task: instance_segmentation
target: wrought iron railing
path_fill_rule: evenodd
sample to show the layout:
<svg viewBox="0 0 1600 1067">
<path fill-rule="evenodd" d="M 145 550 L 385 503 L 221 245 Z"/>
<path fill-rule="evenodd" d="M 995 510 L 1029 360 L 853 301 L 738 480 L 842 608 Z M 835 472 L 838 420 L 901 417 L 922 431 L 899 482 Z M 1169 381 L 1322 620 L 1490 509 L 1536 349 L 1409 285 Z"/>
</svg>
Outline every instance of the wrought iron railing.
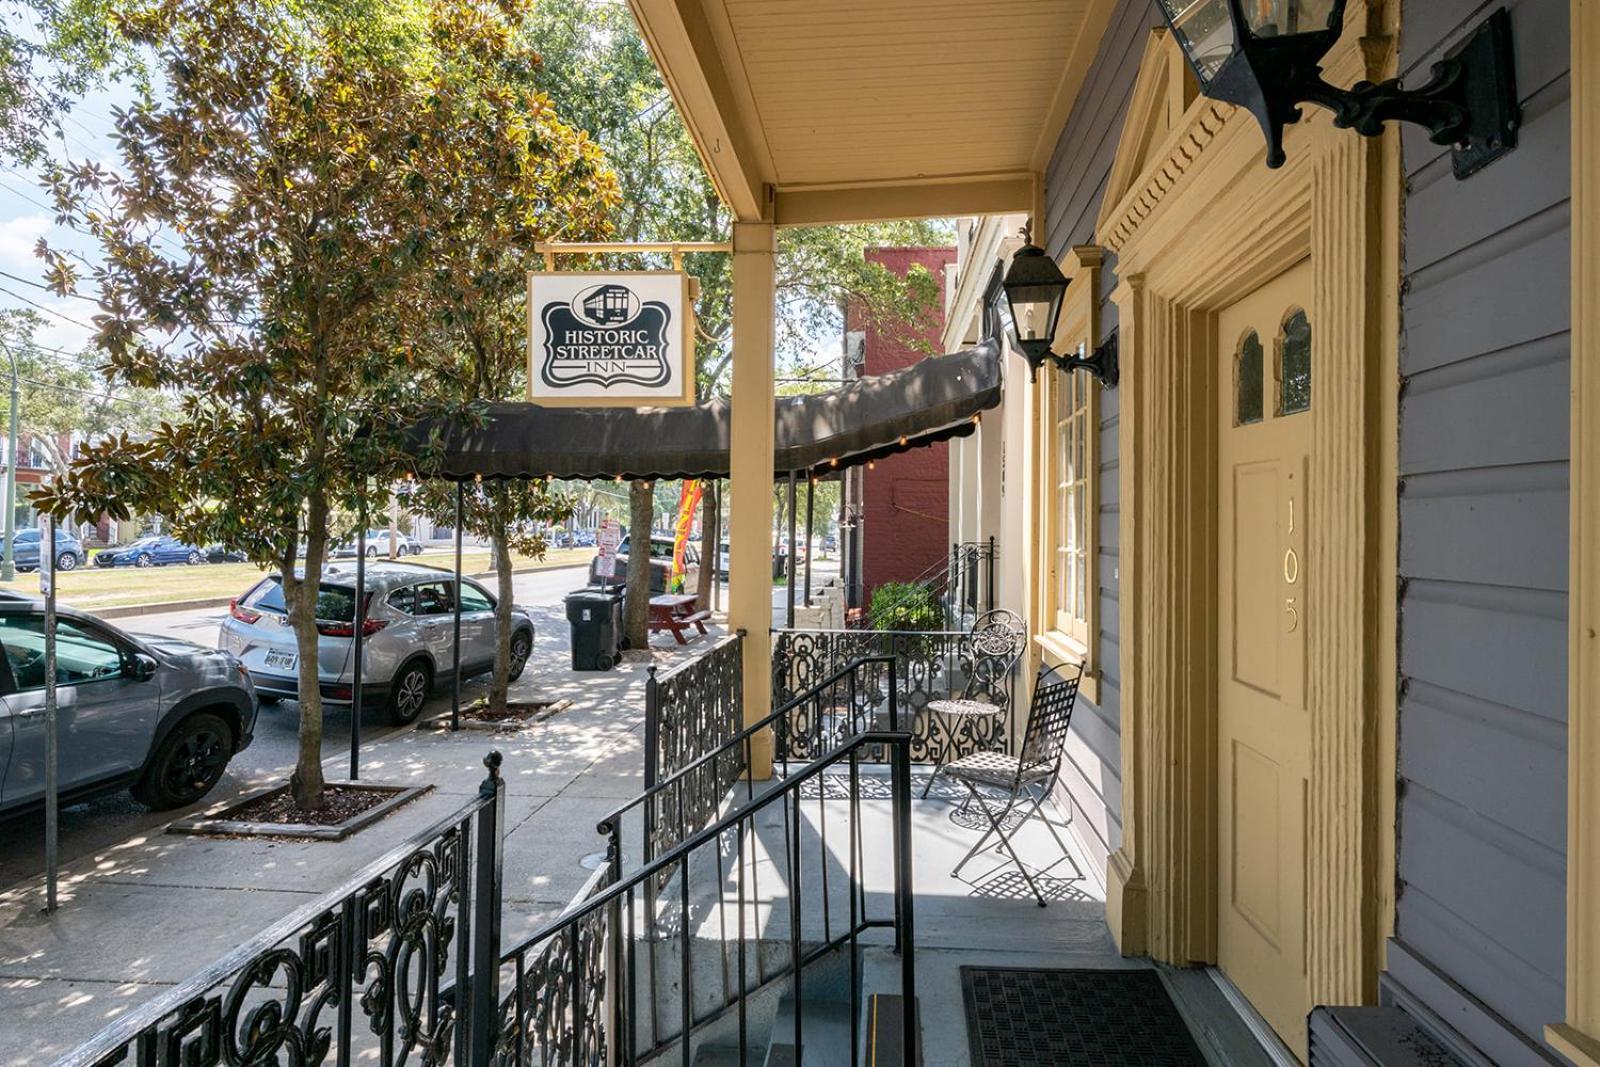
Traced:
<svg viewBox="0 0 1600 1067">
<path fill-rule="evenodd" d="M 892 661 L 885 657 L 866 657 L 841 667 L 804 692 L 788 698 L 761 720 L 737 730 L 714 748 L 651 785 L 639 795 L 618 806 L 600 822 L 601 832 L 607 835 L 609 853 L 622 858 L 623 871 L 650 862 L 710 824 L 730 801 L 734 786 L 742 777 L 746 802 L 755 798 L 756 747 L 770 744 L 773 759 L 786 775 L 791 762 L 812 760 L 840 746 L 853 735 L 877 729 L 899 731 L 898 699 Z M 886 692 L 881 713 L 864 695 L 878 693 L 880 686 Z M 883 753 L 869 750 L 865 755 L 869 762 L 881 761 Z"/>
<path fill-rule="evenodd" d="M 692 764 L 698 767 L 695 790 L 673 797 L 671 810 L 665 807 L 668 801 L 657 792 L 646 811 L 644 860 L 651 859 L 684 838 L 674 827 L 708 825 L 740 772 L 737 755 L 727 744 L 743 728 L 743 631 L 723 638 L 703 654 L 658 677 L 652 666 L 646 686 L 644 796 L 651 796 L 656 785 Z M 719 760 L 702 763 L 702 758 L 717 751 L 723 754 Z"/>
<path fill-rule="evenodd" d="M 953 544 L 944 596 L 948 613 L 952 619 L 960 619 L 994 610 L 996 603 L 996 576 L 997 554 L 996 538 L 991 537 L 983 541 L 960 542 Z"/>
<path fill-rule="evenodd" d="M 872 679 L 858 679 L 852 714 L 857 722 L 886 714 L 890 688 L 896 692 L 900 726 L 912 735 L 911 760 L 928 763 L 940 752 L 944 727 L 926 709 L 932 700 L 966 697 L 985 700 L 999 708 L 995 717 L 973 723 L 961 738 L 962 753 L 971 748 L 1008 750 L 1015 736 L 1015 660 L 990 654 L 978 648 L 970 631 L 773 630 L 773 701 L 780 705 L 815 688 L 818 683 L 852 661 L 869 660 L 888 664 Z M 795 736 L 807 736 L 802 728 Z"/>
<path fill-rule="evenodd" d="M 429 828 L 410 837 L 331 891 L 288 915 L 190 979 L 126 1013 L 58 1062 L 57 1067 L 160 1067 L 211 1064 L 446 1064 L 486 1064 L 494 1041 L 494 1000 L 458 999 L 457 992 L 485 988 L 472 978 L 497 971 L 504 798 L 498 751 L 485 757 L 488 774 L 476 799 Z"/>
<path fill-rule="evenodd" d="M 892 929 L 899 954 L 906 1067 L 919 1061 L 915 1044 L 914 902 L 911 888 L 909 735 L 876 731 L 851 737 L 836 749 L 748 796 L 737 808 L 625 877 L 617 850 L 609 853 L 610 883 L 503 956 L 516 975 L 510 996 L 504 998 L 498 1063 L 511 1067 L 633 1064 L 677 1050 L 677 1063 L 690 1064 L 702 1030 L 723 1019 L 743 1064 L 759 1042 L 749 1031 L 748 1002 L 755 993 L 786 980 L 794 1004 L 792 1033 L 773 1034 L 773 1041 L 793 1042 L 796 1063 L 804 1063 L 806 969 L 834 953 L 845 953 L 853 1036 L 861 1033 L 861 936 L 874 928 Z M 861 765 L 873 750 L 890 754 L 892 884 L 869 891 L 864 849 Z M 758 869 L 783 882 L 782 908 L 761 896 Z M 779 911 L 787 911 L 782 931 L 763 928 Z M 602 982 L 591 966 L 602 949 L 607 959 Z M 872 914 L 869 902 L 891 900 L 888 913 Z M 615 829 L 603 822 L 600 831 L 617 842 Z M 775 959 L 762 942 L 786 950 Z"/>
</svg>

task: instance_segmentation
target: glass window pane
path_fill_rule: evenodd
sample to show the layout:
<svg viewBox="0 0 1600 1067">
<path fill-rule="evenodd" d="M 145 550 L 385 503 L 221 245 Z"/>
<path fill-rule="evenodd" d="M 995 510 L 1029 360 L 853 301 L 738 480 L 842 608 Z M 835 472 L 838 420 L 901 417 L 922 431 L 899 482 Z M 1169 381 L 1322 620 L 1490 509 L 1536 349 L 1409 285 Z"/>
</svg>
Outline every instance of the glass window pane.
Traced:
<svg viewBox="0 0 1600 1067">
<path fill-rule="evenodd" d="M 1236 361 L 1236 425 L 1245 425 L 1260 422 L 1263 416 L 1263 376 L 1264 350 L 1258 335 L 1252 330 L 1246 336 L 1241 344 Z"/>
<path fill-rule="evenodd" d="M 463 612 L 477 612 L 493 610 L 493 605 L 484 592 L 470 583 L 463 582 L 461 587 L 462 591 L 461 600 Z"/>
<path fill-rule="evenodd" d="M 1278 415 L 1285 415 L 1308 411 L 1311 405 L 1311 329 L 1305 312 L 1297 310 L 1285 323 L 1280 351 Z"/>
</svg>

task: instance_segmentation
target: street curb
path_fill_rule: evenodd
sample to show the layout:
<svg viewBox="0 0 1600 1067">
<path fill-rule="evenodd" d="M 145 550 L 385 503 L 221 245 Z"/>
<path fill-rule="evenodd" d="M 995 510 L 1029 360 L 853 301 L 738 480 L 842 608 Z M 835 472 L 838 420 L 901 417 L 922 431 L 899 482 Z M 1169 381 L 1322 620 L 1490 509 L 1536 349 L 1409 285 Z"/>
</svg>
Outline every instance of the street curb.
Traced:
<svg viewBox="0 0 1600 1067">
<path fill-rule="evenodd" d="M 78 608 L 103 619 L 114 619 L 206 608 L 227 606 L 234 597 L 214 597 L 182 601 L 162 602 L 140 605 L 124 605 L 104 609 Z M 513 576 L 567 568 L 555 566 L 539 566 L 512 569 Z M 497 572 L 492 571 L 468 572 L 466 576 L 476 579 L 493 578 Z"/>
</svg>

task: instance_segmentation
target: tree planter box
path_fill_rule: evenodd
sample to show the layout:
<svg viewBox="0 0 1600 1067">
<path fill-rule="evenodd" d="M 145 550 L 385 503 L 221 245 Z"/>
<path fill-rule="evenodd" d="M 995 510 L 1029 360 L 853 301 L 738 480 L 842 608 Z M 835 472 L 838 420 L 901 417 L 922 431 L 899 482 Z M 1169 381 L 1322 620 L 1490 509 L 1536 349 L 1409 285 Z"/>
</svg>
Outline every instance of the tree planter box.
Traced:
<svg viewBox="0 0 1600 1067">
<path fill-rule="evenodd" d="M 461 709 L 460 729 L 497 733 L 516 732 L 528 727 L 544 722 L 556 714 L 572 706 L 572 700 L 561 699 L 553 702 L 531 701 L 508 701 L 508 711 L 521 710 L 525 713 L 496 720 L 487 720 L 474 717 L 466 706 Z M 451 730 L 451 713 L 446 711 L 422 719 L 418 729 Z"/>
<path fill-rule="evenodd" d="M 386 798 L 340 822 L 326 825 L 284 822 L 255 821 L 240 817 L 242 813 L 264 800 L 288 793 L 291 788 L 287 783 L 250 794 L 232 803 L 176 821 L 167 828 L 169 833 L 201 836 L 264 837 L 338 841 L 382 819 L 399 807 L 431 791 L 432 786 L 403 786 L 348 780 L 327 780 L 324 786 L 351 792 L 384 794 Z"/>
</svg>

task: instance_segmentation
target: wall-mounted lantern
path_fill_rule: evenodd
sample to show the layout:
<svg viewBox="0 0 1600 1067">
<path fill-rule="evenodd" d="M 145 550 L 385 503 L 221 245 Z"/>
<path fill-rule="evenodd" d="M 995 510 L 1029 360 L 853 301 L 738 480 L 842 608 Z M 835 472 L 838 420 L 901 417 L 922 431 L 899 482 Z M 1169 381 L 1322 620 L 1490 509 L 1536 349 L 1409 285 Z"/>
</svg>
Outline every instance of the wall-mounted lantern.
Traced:
<svg viewBox="0 0 1600 1067">
<path fill-rule="evenodd" d="M 1028 243 L 1015 252 L 1001 284 L 1010 314 L 1014 343 L 1030 366 L 1030 380 L 1036 381 L 1038 369 L 1048 361 L 1065 371 L 1084 369 L 1105 385 L 1115 387 L 1117 379 L 1115 346 L 1103 346 L 1092 355 L 1061 356 L 1053 352 L 1052 345 L 1069 281 L 1053 260 L 1043 249 Z"/>
<path fill-rule="evenodd" d="M 1512 57 L 1510 18 L 1503 7 L 1490 14 L 1464 41 L 1433 66 L 1429 82 L 1413 91 L 1402 88 L 1397 78 L 1378 83 L 1362 81 L 1346 90 L 1323 81 L 1320 62 L 1343 32 L 1346 0 L 1157 0 L 1205 95 L 1244 107 L 1256 117 L 1267 139 L 1267 166 L 1275 168 L 1283 164 L 1282 127 L 1300 120 L 1303 102 L 1332 110 L 1334 125 L 1374 137 L 1380 134 L 1386 121 L 1396 120 L 1424 125 L 1434 143 L 1452 146 L 1454 175 L 1463 179 L 1515 147 L 1520 120 Z"/>
</svg>

